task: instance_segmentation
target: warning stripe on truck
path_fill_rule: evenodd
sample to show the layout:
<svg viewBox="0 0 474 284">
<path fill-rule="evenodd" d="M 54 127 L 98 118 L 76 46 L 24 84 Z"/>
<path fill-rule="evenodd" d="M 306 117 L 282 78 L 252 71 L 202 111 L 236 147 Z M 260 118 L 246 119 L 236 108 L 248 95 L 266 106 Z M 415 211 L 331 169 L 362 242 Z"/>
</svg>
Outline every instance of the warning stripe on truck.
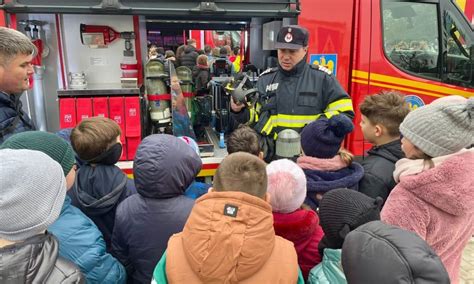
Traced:
<svg viewBox="0 0 474 284">
<path fill-rule="evenodd" d="M 421 94 L 434 97 L 443 97 L 449 95 L 459 95 L 468 98 L 474 95 L 472 92 L 428 83 L 407 79 L 375 73 L 370 73 L 359 70 L 353 70 L 352 75 L 352 82 L 369 85 L 398 90 L 406 92 Z"/>
</svg>

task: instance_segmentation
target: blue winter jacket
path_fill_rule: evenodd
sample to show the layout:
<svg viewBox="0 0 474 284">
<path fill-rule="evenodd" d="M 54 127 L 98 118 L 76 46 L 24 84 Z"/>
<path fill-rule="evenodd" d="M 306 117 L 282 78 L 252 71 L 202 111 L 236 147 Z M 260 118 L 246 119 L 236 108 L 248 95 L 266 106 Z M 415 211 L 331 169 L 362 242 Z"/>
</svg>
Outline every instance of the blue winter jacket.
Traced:
<svg viewBox="0 0 474 284">
<path fill-rule="evenodd" d="M 110 254 L 106 252 L 105 242 L 100 232 L 93 222 L 77 208 L 71 205 L 71 200 L 67 195 L 59 218 L 53 224 L 49 226 L 48 231 L 54 235 L 59 241 L 59 255 L 76 264 L 84 275 L 88 283 L 126 283 L 126 273 L 124 267 Z"/>
<path fill-rule="evenodd" d="M 35 127 L 26 113 L 22 109 L 22 105 L 19 95 L 10 95 L 0 91 L 0 145 L 4 141 L 10 136 L 14 134 L 26 131 L 35 130 Z"/>
</svg>

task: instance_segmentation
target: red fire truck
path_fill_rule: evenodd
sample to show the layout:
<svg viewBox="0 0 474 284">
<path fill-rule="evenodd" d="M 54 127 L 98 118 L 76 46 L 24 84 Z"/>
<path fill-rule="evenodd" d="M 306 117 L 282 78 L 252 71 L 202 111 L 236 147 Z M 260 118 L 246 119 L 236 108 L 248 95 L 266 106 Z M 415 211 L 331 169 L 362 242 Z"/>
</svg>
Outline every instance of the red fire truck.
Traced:
<svg viewBox="0 0 474 284">
<path fill-rule="evenodd" d="M 429 103 L 435 98 L 453 94 L 469 97 L 474 95 L 474 37 L 473 26 L 474 0 L 424 0 L 414 1 L 392 0 L 263 0 L 259 1 L 237 0 L 196 1 L 106 0 L 65 1 L 59 5 L 57 1 L 37 0 L 2 0 L 0 4 L 0 26 L 17 27 L 19 19 L 48 17 L 54 24 L 51 32 L 55 34 L 52 52 L 56 52 L 60 67 L 45 77 L 55 81 L 55 89 L 68 89 L 66 74 L 74 68 L 68 65 L 91 63 L 90 71 L 110 62 L 104 56 L 82 55 L 80 51 L 61 50 L 80 45 L 79 38 L 68 37 L 68 33 L 80 27 L 64 26 L 74 22 L 70 15 L 81 15 L 81 20 L 87 20 L 90 15 L 105 15 L 102 19 L 94 19 L 94 23 L 114 27 L 130 20 L 130 26 L 138 37 L 134 40 L 139 70 L 139 82 L 143 77 L 141 66 L 146 57 L 143 51 L 145 33 L 141 24 L 145 23 L 146 29 L 160 27 L 168 31 L 179 26 L 182 36 L 196 39 L 201 49 L 214 35 L 210 30 L 238 30 L 242 32 L 241 43 L 244 63 L 250 62 L 261 69 L 266 68 L 266 58 L 275 55 L 271 45 L 279 28 L 286 24 L 300 24 L 310 31 L 308 62 L 328 66 L 351 96 L 356 110 L 355 125 L 359 123 L 360 115 L 356 108 L 365 96 L 376 93 L 383 89 L 394 89 L 403 93 L 413 109 Z M 45 99 L 54 101 L 46 105 L 45 110 L 48 121 L 48 130 L 57 130 L 59 113 L 53 88 Z M 360 130 L 357 126 L 346 142 L 346 147 L 358 156 L 370 147 L 364 141 Z M 207 174 L 213 174 L 213 168 L 206 167 Z M 80 59 L 66 59 L 72 54 Z M 100 76 L 108 76 L 103 71 Z"/>
</svg>

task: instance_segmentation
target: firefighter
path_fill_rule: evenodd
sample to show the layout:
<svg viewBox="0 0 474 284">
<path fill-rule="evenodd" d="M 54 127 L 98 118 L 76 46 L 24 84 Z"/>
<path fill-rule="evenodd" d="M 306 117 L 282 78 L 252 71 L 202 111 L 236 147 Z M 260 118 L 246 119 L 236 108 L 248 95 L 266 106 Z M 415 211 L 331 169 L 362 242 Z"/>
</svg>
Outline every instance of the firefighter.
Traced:
<svg viewBox="0 0 474 284">
<path fill-rule="evenodd" d="M 275 151 L 274 146 L 279 132 L 285 129 L 293 129 L 300 132 L 305 125 L 317 119 L 322 115 L 328 117 L 342 113 L 353 119 L 354 113 L 351 99 L 349 96 L 329 70 L 323 66 L 306 64 L 309 33 L 305 28 L 295 25 L 280 28 L 275 46 L 278 51 L 278 67 L 272 68 L 263 72 L 258 79 L 257 86 L 259 96 L 257 103 L 248 108 L 248 104 L 231 101 L 231 107 L 234 118 L 240 123 L 246 123 L 252 126 L 262 137 L 262 145 L 265 154 L 265 158 L 268 162 L 273 159 Z"/>
</svg>

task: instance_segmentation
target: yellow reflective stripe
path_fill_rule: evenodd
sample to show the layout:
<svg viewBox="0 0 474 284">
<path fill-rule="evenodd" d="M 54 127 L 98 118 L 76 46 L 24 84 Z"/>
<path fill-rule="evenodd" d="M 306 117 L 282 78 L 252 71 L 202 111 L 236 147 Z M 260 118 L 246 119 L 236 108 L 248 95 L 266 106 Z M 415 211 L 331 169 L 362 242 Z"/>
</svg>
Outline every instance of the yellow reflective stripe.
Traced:
<svg viewBox="0 0 474 284">
<path fill-rule="evenodd" d="M 360 79 L 364 79 L 368 80 L 369 78 L 369 73 L 364 71 L 358 70 L 354 70 L 353 69 L 352 74 L 354 77 L 358 77 Z"/>
<path fill-rule="evenodd" d="M 352 99 L 340 99 L 329 104 L 326 109 L 325 112 L 336 111 L 342 112 L 349 111 L 353 111 Z"/>
<path fill-rule="evenodd" d="M 472 91 L 468 88 L 463 88 L 459 87 L 459 89 L 445 86 L 446 84 L 441 85 L 430 83 L 425 83 L 418 80 L 414 80 L 374 73 L 370 73 L 359 70 L 352 70 L 352 81 L 358 83 L 367 84 L 370 76 L 370 85 L 378 86 L 386 88 L 394 89 L 436 97 L 439 97 L 456 94 L 468 98 L 472 96 Z M 392 84 L 394 85 L 387 85 Z"/>
<path fill-rule="evenodd" d="M 271 118 L 273 126 L 274 127 L 282 127 L 297 128 L 301 128 L 319 118 L 322 114 L 312 115 L 294 115 L 279 114 L 275 115 L 272 115 Z"/>
<path fill-rule="evenodd" d="M 273 129 L 272 116 L 268 118 L 268 120 L 264 126 L 262 130 L 262 133 L 264 133 L 268 135 L 272 130 Z"/>
<path fill-rule="evenodd" d="M 279 115 L 275 115 L 279 118 L 287 120 L 314 120 L 320 116 L 322 114 L 312 115 L 297 115 L 281 114 L 277 114 Z"/>
<path fill-rule="evenodd" d="M 323 113 L 325 114 L 325 115 L 328 119 L 335 115 L 337 115 L 341 113 L 338 111 L 330 111 L 328 112 Z"/>
<path fill-rule="evenodd" d="M 254 109 L 252 108 L 250 108 L 249 111 L 249 123 L 253 123 L 255 120 L 255 115 L 256 113 Z"/>
</svg>

